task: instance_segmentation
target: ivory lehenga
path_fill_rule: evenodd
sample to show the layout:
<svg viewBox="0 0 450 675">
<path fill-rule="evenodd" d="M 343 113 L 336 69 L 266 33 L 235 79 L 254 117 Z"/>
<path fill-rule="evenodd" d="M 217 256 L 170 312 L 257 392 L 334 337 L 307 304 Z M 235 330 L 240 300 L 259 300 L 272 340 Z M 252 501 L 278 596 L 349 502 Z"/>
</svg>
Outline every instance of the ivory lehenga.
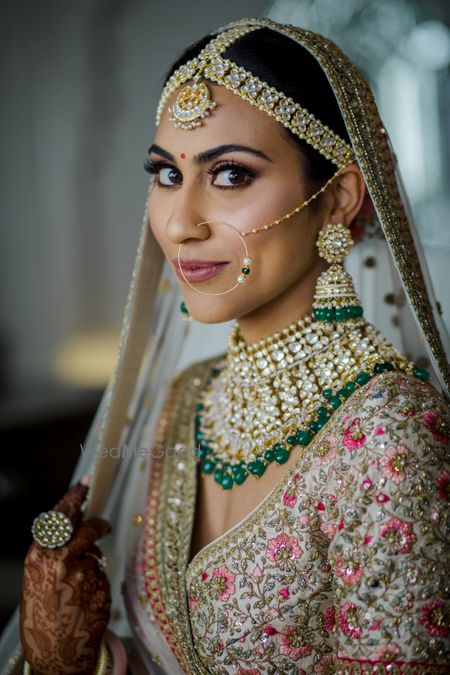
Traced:
<svg viewBox="0 0 450 675">
<path fill-rule="evenodd" d="M 311 52 L 325 72 L 336 96 L 383 235 L 383 252 L 392 263 L 394 288 L 408 300 L 401 308 L 400 322 L 406 328 L 405 357 L 361 316 L 330 323 L 307 316 L 259 342 L 247 345 L 234 324 L 226 352 L 175 373 L 178 353 L 188 327 L 179 318 L 179 295 L 145 218 L 125 316 L 119 360 L 90 433 L 76 476 L 96 468 L 88 509 L 89 514 L 103 513 L 114 527 L 105 543 L 115 604 L 110 627 L 128 644 L 130 671 L 175 675 L 179 673 L 426 673 L 448 672 L 450 661 L 450 630 L 448 568 L 449 538 L 448 527 L 450 422 L 447 402 L 450 376 L 446 355 L 448 343 L 386 133 L 365 80 L 335 45 L 312 32 L 263 20 L 246 20 L 223 30 L 268 27 L 290 37 Z M 273 451 L 282 464 L 283 449 L 295 453 L 293 468 L 281 472 L 278 484 L 249 515 L 189 560 L 199 475 L 215 444 L 217 450 L 234 431 L 254 451 L 252 472 L 258 476 L 258 450 L 285 421 L 291 432 Z M 13 672 L 21 660 L 14 619 L 4 637 L 4 672 Z M 432 380 L 411 362 L 426 355 Z M 217 67 L 202 74 L 216 83 L 227 74 Z M 119 446 L 131 449 L 120 458 L 100 450 Z M 338 167 L 345 154 L 345 148 L 334 156 Z M 153 315 L 148 314 L 149 298 L 153 298 Z M 132 451 L 137 447 L 150 449 L 147 454 Z M 189 69 L 178 86 L 193 76 Z"/>
</svg>

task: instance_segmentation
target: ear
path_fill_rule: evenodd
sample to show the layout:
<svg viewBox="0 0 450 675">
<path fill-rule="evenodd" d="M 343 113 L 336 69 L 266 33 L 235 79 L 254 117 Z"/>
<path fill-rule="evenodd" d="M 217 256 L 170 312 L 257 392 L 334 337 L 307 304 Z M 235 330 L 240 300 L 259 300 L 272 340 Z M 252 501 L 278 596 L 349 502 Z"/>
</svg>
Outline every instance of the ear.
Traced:
<svg viewBox="0 0 450 675">
<path fill-rule="evenodd" d="M 366 192 L 365 182 L 357 163 L 352 163 L 345 167 L 334 183 L 331 197 L 329 201 L 326 214 L 327 222 L 342 223 L 349 226 L 362 208 Z"/>
</svg>

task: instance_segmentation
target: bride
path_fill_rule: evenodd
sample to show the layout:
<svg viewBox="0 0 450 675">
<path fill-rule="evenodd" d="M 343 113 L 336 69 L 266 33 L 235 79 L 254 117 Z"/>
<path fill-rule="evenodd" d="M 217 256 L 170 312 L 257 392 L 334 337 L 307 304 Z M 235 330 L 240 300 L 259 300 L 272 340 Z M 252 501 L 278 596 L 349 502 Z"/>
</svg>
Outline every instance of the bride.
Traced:
<svg viewBox="0 0 450 675">
<path fill-rule="evenodd" d="M 185 52 L 166 79 L 157 113 L 157 129 L 144 166 L 153 177 L 126 310 L 118 363 L 95 420 L 71 488 L 53 510 L 37 517 L 33 525 L 34 540 L 26 559 L 20 616 L 11 622 L 4 636 L 5 672 L 74 673 L 380 673 L 446 673 L 450 662 L 448 591 L 445 562 L 448 558 L 449 445 L 447 341 L 386 133 L 365 79 L 332 42 L 308 31 L 257 18 L 238 22 L 210 35 Z M 362 249 L 370 236 L 379 242 L 378 254 L 390 260 L 406 353 L 398 350 L 364 317 L 364 304 L 343 264 L 353 245 Z M 209 324 L 233 320 L 226 352 L 176 372 L 177 359 L 190 323 L 182 318 Z M 425 356 L 430 364 L 427 371 L 413 362 Z"/>
</svg>

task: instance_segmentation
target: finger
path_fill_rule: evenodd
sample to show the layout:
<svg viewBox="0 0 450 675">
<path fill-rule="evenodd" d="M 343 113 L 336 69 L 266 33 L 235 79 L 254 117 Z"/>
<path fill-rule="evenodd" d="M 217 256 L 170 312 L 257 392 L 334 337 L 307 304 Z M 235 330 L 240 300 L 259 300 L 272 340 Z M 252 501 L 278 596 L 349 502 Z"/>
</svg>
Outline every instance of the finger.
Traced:
<svg viewBox="0 0 450 675">
<path fill-rule="evenodd" d="M 72 538 L 67 545 L 71 555 L 79 555 L 91 549 L 95 541 L 108 533 L 111 529 L 109 523 L 104 519 L 96 517 L 84 522 L 82 522 L 76 530 Z"/>
<path fill-rule="evenodd" d="M 86 498 L 88 491 L 88 486 L 78 482 L 70 488 L 62 498 L 62 499 L 58 501 L 53 510 L 63 512 L 72 520 L 76 520 L 80 513 L 81 507 Z"/>
</svg>

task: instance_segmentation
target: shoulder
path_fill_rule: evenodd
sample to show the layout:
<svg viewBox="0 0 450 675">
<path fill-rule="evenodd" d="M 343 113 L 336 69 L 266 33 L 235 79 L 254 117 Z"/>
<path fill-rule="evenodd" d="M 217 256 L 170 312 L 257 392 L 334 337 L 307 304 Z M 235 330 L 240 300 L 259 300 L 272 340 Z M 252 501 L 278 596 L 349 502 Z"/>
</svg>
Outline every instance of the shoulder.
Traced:
<svg viewBox="0 0 450 675">
<path fill-rule="evenodd" d="M 449 461 L 450 441 L 450 410 L 446 401 L 430 384 L 422 382 L 412 376 L 394 371 L 377 376 L 345 403 L 335 423 L 334 430 L 337 443 L 340 448 L 340 457 L 350 469 L 350 483 L 352 475 L 355 482 L 362 476 L 368 479 L 364 486 L 367 490 L 375 481 L 398 487 L 403 483 L 432 482 L 437 485 L 441 476 L 445 478 Z M 342 485 L 343 490 L 350 487 Z"/>
<path fill-rule="evenodd" d="M 349 426 L 360 424 L 364 429 L 365 440 L 379 441 L 382 436 L 398 437 L 407 432 L 417 434 L 423 432 L 430 442 L 434 441 L 448 445 L 450 441 L 450 409 L 448 404 L 432 385 L 421 381 L 413 376 L 397 371 L 393 371 L 375 377 L 353 397 L 344 406 L 340 416 L 340 426 L 344 431 L 344 442 L 351 447 Z"/>
</svg>

